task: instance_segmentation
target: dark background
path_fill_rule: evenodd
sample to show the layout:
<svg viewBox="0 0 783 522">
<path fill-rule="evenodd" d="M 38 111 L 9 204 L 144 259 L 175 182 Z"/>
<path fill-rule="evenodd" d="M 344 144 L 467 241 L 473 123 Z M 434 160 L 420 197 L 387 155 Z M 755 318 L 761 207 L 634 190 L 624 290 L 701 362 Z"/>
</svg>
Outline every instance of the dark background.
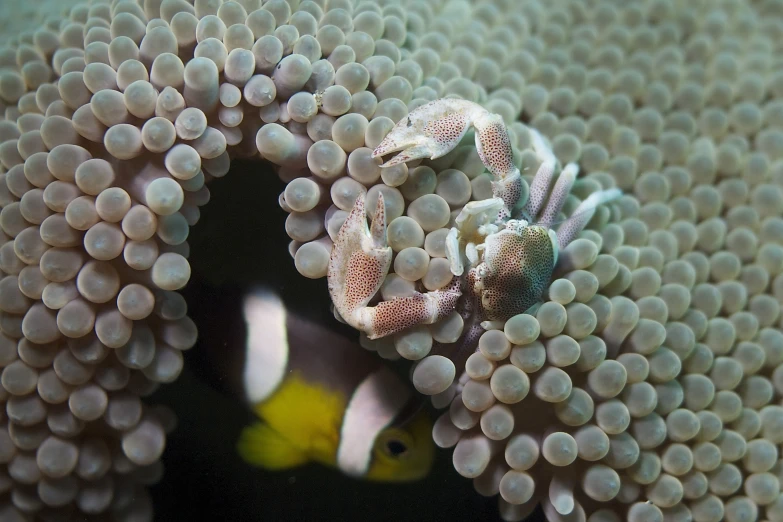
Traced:
<svg viewBox="0 0 783 522">
<path fill-rule="evenodd" d="M 287 249 L 289 240 L 284 229 L 285 215 L 276 201 L 284 186 L 266 163 L 235 161 L 227 177 L 210 182 L 211 199 L 189 237 L 193 277 L 183 293 L 188 301 L 189 313 L 199 327 L 200 337 L 196 346 L 186 354 L 186 367 L 177 382 L 163 386 L 147 402 L 168 404 L 179 415 L 178 428 L 168 436 L 167 447 L 162 459 L 166 470 L 162 482 L 151 489 L 157 520 L 225 520 L 250 521 L 303 520 L 381 521 L 498 520 L 497 498 L 484 498 L 475 492 L 471 481 L 458 475 L 451 464 L 451 450 L 436 450 L 436 462 L 430 475 L 423 481 L 407 484 L 383 484 L 351 479 L 326 466 L 310 465 L 285 472 L 274 473 L 249 466 L 238 457 L 234 449 L 240 430 L 255 418 L 230 390 L 230 368 L 222 367 L 241 346 L 237 341 L 238 297 L 247 286 L 262 283 L 277 289 L 289 308 L 355 337 L 356 333 L 331 318 L 325 279 L 313 281 L 298 275 Z"/>
</svg>

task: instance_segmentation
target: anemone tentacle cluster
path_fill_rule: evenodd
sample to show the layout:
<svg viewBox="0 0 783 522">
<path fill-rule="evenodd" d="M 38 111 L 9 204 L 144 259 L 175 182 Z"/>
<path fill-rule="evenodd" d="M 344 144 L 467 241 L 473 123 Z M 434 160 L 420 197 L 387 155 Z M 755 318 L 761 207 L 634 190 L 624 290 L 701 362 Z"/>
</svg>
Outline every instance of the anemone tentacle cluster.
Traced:
<svg viewBox="0 0 783 522">
<path fill-rule="evenodd" d="M 522 520 L 541 502 L 549 520 L 782 520 L 780 485 L 781 359 L 781 242 L 783 238 L 783 136 L 776 115 L 782 104 L 775 87 L 781 65 L 772 54 L 781 25 L 779 2 L 763 2 L 756 10 L 738 2 L 721 2 L 719 10 L 703 18 L 683 6 L 653 2 L 616 11 L 605 4 L 579 18 L 572 11 L 558 23 L 540 28 L 539 42 L 556 32 L 565 38 L 539 55 L 537 75 L 549 68 L 560 76 L 552 86 L 536 85 L 542 106 L 522 105 L 531 125 L 550 136 L 560 160 L 579 162 L 587 174 L 581 181 L 598 189 L 614 183 L 627 192 L 606 221 L 597 222 L 566 250 L 544 303 L 533 315 L 517 315 L 503 324 L 489 324 L 460 379 L 432 402 L 450 409 L 437 421 L 433 437 L 442 447 L 454 447 L 454 467 L 484 495 L 500 494 L 500 511 L 507 520 Z M 436 355 L 420 362 L 421 388 L 443 389 L 454 377 L 453 366 Z M 560 84 L 575 64 L 556 64 L 558 50 L 573 59 L 589 40 L 594 44 L 581 63 L 582 87 Z M 563 105 L 562 88 L 602 103 Z M 564 155 L 557 143 L 568 144 L 573 155 Z M 621 20 L 626 28 L 602 30 Z M 762 28 L 748 37 L 748 27 Z"/>
<path fill-rule="evenodd" d="M 783 2 L 648 0 L 465 1 L 461 0 L 106 0 L 72 4 L 50 0 L 35 11 L 47 21 L 33 24 L 30 6 L 4 3 L 0 77 L 0 396 L 0 519 L 52 519 L 75 511 L 133 521 L 152 517 L 142 486 L 158 480 L 169 415 L 139 400 L 176 376 L 197 332 L 178 293 L 189 277 L 187 234 L 210 195 L 205 182 L 227 174 L 232 157 L 260 157 L 275 165 L 287 187 L 280 197 L 295 266 L 307 278 L 325 277 L 333 238 L 361 193 L 371 214 L 382 193 L 394 266 L 380 291 L 380 300 L 443 287 L 452 279 L 444 240 L 464 204 L 492 197 L 491 181 L 469 134 L 455 150 L 441 158 L 382 169 L 371 153 L 398 120 L 426 102 L 454 95 L 480 104 L 508 125 L 515 161 L 528 183 L 540 160 L 531 152 L 529 125 L 548 138 L 560 163 L 577 162 L 582 172 L 564 209 L 566 215 L 594 191 L 619 186 L 627 196 L 597 213 L 584 233 L 561 253 L 558 271 L 538 312 L 489 325 L 460 377 L 441 347 L 458 340 L 464 326 L 459 315 L 363 345 L 385 357 L 419 360 L 413 379 L 419 390 L 449 389 L 432 397 L 436 406 L 449 407 L 432 434 L 442 447 L 454 446 L 454 466 L 485 495 L 499 495 L 502 516 L 519 521 L 540 501 L 550 519 L 629 520 L 783 520 L 781 444 L 783 364 L 783 96 L 779 42 L 783 33 Z"/>
</svg>

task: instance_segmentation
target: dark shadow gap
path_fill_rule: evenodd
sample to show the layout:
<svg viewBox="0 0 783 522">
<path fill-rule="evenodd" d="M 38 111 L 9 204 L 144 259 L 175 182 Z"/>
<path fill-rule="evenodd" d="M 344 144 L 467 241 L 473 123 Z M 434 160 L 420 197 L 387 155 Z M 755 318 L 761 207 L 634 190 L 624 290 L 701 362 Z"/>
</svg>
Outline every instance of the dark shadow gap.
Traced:
<svg viewBox="0 0 783 522">
<path fill-rule="evenodd" d="M 314 464 L 286 472 L 272 473 L 249 466 L 238 457 L 234 448 L 240 430 L 254 418 L 234 393 L 231 375 L 238 371 L 231 357 L 241 346 L 239 299 L 242 291 L 255 284 L 266 284 L 278 291 L 290 309 L 357 339 L 356 331 L 335 321 L 330 312 L 325 280 L 308 280 L 297 273 L 287 248 L 289 240 L 284 229 L 286 215 L 276 201 L 284 186 L 268 165 L 260 162 L 235 161 L 228 176 L 210 182 L 211 202 L 203 208 L 200 221 L 190 234 L 192 279 L 182 293 L 188 301 L 189 313 L 199 327 L 199 343 L 187 353 L 184 374 L 173 384 L 163 386 L 147 402 L 167 404 L 177 412 L 179 427 L 170 435 L 163 458 L 165 473 L 162 482 L 151 489 L 156 509 L 156 520 L 210 520 L 269 521 L 300 520 L 387 521 L 498 520 L 497 498 L 483 498 L 474 491 L 472 482 L 456 474 L 451 461 L 451 450 L 439 450 L 431 475 L 421 482 L 400 485 L 373 483 L 351 479 L 334 470 Z M 407 365 L 401 362 L 398 369 L 405 373 Z"/>
</svg>

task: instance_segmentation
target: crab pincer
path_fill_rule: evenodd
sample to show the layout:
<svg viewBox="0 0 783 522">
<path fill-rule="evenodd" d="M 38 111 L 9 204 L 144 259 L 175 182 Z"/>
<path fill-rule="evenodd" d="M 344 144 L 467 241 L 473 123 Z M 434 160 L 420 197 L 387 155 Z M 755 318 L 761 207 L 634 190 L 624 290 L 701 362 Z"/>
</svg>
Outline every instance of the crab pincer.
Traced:
<svg viewBox="0 0 783 522">
<path fill-rule="evenodd" d="M 444 156 L 456 147 L 471 127 L 476 129 L 475 142 L 481 161 L 494 176 L 493 195 L 503 200 L 504 206 L 498 218 L 508 217 L 512 206 L 518 200 L 521 193 L 521 181 L 520 172 L 514 164 L 511 142 L 505 124 L 499 115 L 490 113 L 483 107 L 473 102 L 456 98 L 445 98 L 430 102 L 415 109 L 398 122 L 375 149 L 372 156 L 376 158 L 399 152 L 380 167 L 387 167 L 417 159 L 434 159 Z"/>
<path fill-rule="evenodd" d="M 383 337 L 403 330 L 417 324 L 431 324 L 446 316 L 454 309 L 461 294 L 459 280 L 454 278 L 448 286 L 440 290 L 423 293 L 417 292 L 410 296 L 380 302 L 375 306 L 367 306 L 380 288 L 389 270 L 392 258 L 392 251 L 386 240 L 385 206 L 381 194 L 369 228 L 367 224 L 364 196 L 360 194 L 339 232 L 333 246 L 327 273 L 329 293 L 338 312 L 347 323 L 364 332 L 372 339 Z"/>
<path fill-rule="evenodd" d="M 414 160 L 426 158 L 435 159 L 443 156 L 455 148 L 468 131 L 473 121 L 486 111 L 478 104 L 455 98 L 432 101 L 415 109 L 397 123 L 374 150 L 372 156 L 376 158 L 396 152 L 400 152 L 380 166 L 387 167 Z"/>
</svg>

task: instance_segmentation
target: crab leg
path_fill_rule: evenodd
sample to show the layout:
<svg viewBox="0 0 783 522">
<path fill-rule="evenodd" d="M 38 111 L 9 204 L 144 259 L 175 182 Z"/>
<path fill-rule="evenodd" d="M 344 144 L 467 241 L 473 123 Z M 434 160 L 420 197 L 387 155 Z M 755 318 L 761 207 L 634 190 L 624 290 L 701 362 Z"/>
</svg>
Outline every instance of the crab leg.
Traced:
<svg viewBox="0 0 783 522">
<path fill-rule="evenodd" d="M 579 204 L 570 217 L 565 220 L 559 227 L 557 231 L 557 239 L 559 248 L 563 249 L 572 241 L 573 241 L 590 220 L 594 214 L 597 207 L 602 204 L 606 203 L 619 197 L 623 194 L 620 189 L 615 188 L 611 189 L 594 192 Z"/>
<path fill-rule="evenodd" d="M 530 186 L 530 195 L 528 201 L 519 214 L 524 219 L 548 228 L 556 224 L 557 216 L 564 204 L 576 179 L 578 172 L 578 165 L 571 163 L 566 165 L 560 174 L 550 195 L 549 188 L 551 184 L 556 164 L 556 159 L 551 149 L 546 143 L 542 135 L 536 130 L 531 128 L 530 132 L 533 148 L 539 158 L 542 162 Z M 592 217 L 597 207 L 618 197 L 623 193 L 618 189 L 610 189 L 592 193 L 588 198 L 581 202 L 575 211 L 558 227 L 556 235 L 558 249 L 563 249 L 577 236 Z M 541 210 L 546 200 L 546 205 L 543 211 Z"/>
<path fill-rule="evenodd" d="M 576 164 L 570 163 L 562 170 L 552 191 L 548 202 L 544 210 L 536 221 L 536 223 L 547 227 L 554 223 L 566 200 L 575 181 L 578 172 L 578 168 Z"/>
<path fill-rule="evenodd" d="M 392 252 L 386 241 L 385 205 L 381 194 L 371 225 L 367 226 L 364 195 L 360 195 L 338 234 L 333 246 L 327 274 L 329 292 L 336 309 L 348 324 L 366 333 L 372 339 L 392 334 L 418 324 L 431 324 L 446 316 L 454 309 L 461 294 L 458 278 L 453 279 L 450 285 L 440 290 L 384 301 L 373 307 L 367 306 L 382 284 L 391 264 Z"/>
<path fill-rule="evenodd" d="M 522 182 L 520 172 L 513 162 L 513 151 L 508 133 L 501 116 L 484 111 L 474 120 L 473 124 L 477 132 L 475 138 L 478 154 L 483 163 L 496 179 L 492 183 L 493 196 L 503 201 L 503 208 L 499 211 L 496 221 L 503 221 L 511 216 L 511 211 L 520 199 L 522 191 Z"/>
<path fill-rule="evenodd" d="M 543 137 L 536 129 L 529 128 L 533 150 L 542 162 L 531 184 L 529 197 L 527 202 L 522 211 L 526 219 L 534 222 L 549 193 L 549 189 L 553 176 L 556 163 L 556 159 L 553 152 L 545 142 Z"/>
</svg>

